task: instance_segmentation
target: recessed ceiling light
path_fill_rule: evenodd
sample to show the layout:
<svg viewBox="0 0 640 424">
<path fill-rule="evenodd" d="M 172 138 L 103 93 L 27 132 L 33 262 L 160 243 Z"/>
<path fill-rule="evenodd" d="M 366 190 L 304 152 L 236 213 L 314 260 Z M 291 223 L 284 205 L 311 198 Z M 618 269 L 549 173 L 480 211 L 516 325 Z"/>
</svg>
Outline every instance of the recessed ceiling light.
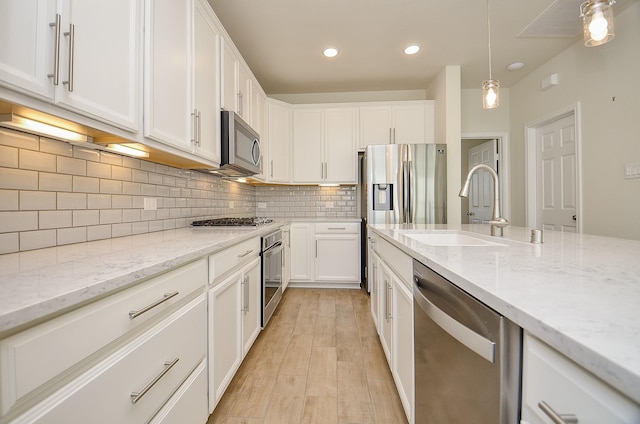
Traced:
<svg viewBox="0 0 640 424">
<path fill-rule="evenodd" d="M 337 48 L 329 47 L 331 48 L 326 48 L 323 53 L 325 57 L 334 57 L 338 54 L 338 50 Z"/>
<path fill-rule="evenodd" d="M 404 50 L 404 53 L 408 55 L 412 55 L 416 53 L 420 50 L 420 46 L 416 44 L 415 44 L 407 46 Z"/>
<path fill-rule="evenodd" d="M 520 62 L 516 62 L 509 64 L 506 68 L 510 71 L 516 71 L 521 69 L 525 66 L 524 63 Z"/>
</svg>

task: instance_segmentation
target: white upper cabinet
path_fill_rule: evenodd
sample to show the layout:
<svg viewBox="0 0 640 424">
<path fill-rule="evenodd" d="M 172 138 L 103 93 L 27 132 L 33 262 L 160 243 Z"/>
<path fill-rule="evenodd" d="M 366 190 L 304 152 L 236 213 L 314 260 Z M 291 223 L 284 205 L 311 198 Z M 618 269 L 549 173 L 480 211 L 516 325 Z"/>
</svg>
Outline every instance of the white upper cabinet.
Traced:
<svg viewBox="0 0 640 424">
<path fill-rule="evenodd" d="M 333 108 L 302 108 L 294 110 L 293 121 L 293 178 L 296 183 L 347 183 L 355 184 L 357 180 L 356 170 L 357 152 L 357 133 L 358 109 L 354 107 L 337 107 Z"/>
<path fill-rule="evenodd" d="M 246 122 L 255 128 L 252 118 L 252 74 L 232 47 L 231 41 L 224 38 L 222 45 L 222 96 L 221 94 L 222 107 L 226 110 L 235 112 Z"/>
<path fill-rule="evenodd" d="M 291 129 L 292 111 L 289 105 L 278 101 L 270 100 L 267 103 L 268 162 L 263 162 L 263 173 L 266 174 L 266 180 L 270 182 L 289 183 L 291 179 Z"/>
<path fill-rule="evenodd" d="M 406 144 L 435 143 L 434 120 L 435 105 L 433 101 L 407 101 L 405 102 L 379 103 L 360 106 L 359 116 L 360 120 L 360 149 L 364 149 L 367 145 L 380 144 Z"/>
<path fill-rule="evenodd" d="M 195 128 L 194 146 L 196 154 L 219 163 L 221 158 L 220 143 L 220 125 L 219 86 L 220 70 L 219 72 L 220 57 L 219 53 L 220 31 L 214 23 L 213 13 L 209 5 L 204 0 L 197 0 L 195 4 L 194 17 L 194 69 L 194 81 L 193 88 Z"/>
<path fill-rule="evenodd" d="M 213 22 L 213 13 L 204 0 L 177 2 L 170 0 L 147 0 L 145 70 L 145 136 L 217 162 L 220 156 L 218 136 L 220 123 L 217 81 L 219 32 Z"/>
<path fill-rule="evenodd" d="M 0 3 L 0 45 L 0 84 L 55 103 L 63 107 L 112 125 L 135 132 L 139 131 L 140 117 L 140 89 L 142 40 L 142 0 L 115 0 L 107 2 L 98 0 L 5 0 Z"/>
</svg>

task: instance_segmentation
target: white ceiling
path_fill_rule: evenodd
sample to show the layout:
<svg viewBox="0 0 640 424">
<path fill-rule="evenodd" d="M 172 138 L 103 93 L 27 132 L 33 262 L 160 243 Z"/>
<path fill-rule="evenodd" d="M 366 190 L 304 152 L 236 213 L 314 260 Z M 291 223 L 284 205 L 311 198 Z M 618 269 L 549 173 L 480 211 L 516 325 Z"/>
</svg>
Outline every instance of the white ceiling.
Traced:
<svg viewBox="0 0 640 424">
<path fill-rule="evenodd" d="M 488 79 L 487 20 L 486 0 L 208 0 L 215 12 L 267 94 L 319 93 L 355 91 L 409 90 L 424 89 L 446 65 L 461 65 L 462 88 L 480 88 L 483 80 Z M 499 79 L 502 87 L 509 87 L 533 70 L 575 42 L 581 35 L 580 0 L 490 0 L 492 63 L 494 79 Z M 416 42 L 423 47 L 418 54 L 409 57 L 403 53 L 404 46 Z M 335 46 L 341 51 L 335 58 L 327 59 L 321 53 L 326 46 Z M 522 70 L 514 72 L 506 70 L 506 65 L 518 61 L 526 63 Z M 519 36 L 526 28 L 528 33 L 547 35 L 543 37 Z M 619 0 L 614 10 L 634 0 Z M 570 33 L 569 37 L 548 36 L 559 32 Z M 546 15 L 530 26 L 546 10 Z"/>
</svg>

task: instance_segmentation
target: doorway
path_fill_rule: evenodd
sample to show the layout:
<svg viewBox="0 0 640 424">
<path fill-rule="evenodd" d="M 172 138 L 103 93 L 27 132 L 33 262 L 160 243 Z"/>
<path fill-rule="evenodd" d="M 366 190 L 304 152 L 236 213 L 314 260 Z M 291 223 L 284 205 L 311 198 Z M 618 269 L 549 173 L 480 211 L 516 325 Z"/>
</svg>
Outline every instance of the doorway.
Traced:
<svg viewBox="0 0 640 424">
<path fill-rule="evenodd" d="M 538 121 L 526 125 L 526 214 L 526 219 L 528 227 L 567 232 L 582 232 L 580 166 L 579 103 Z"/>
<path fill-rule="evenodd" d="M 461 145 L 461 183 L 465 181 L 470 168 L 478 163 L 484 163 L 492 167 L 499 174 L 500 192 L 500 206 L 503 216 L 510 220 L 509 170 L 507 133 L 482 133 L 472 134 L 462 134 Z M 473 176 L 468 198 L 461 198 L 461 224 L 484 223 L 491 219 L 493 208 L 493 181 L 487 171 L 478 171 Z"/>
</svg>

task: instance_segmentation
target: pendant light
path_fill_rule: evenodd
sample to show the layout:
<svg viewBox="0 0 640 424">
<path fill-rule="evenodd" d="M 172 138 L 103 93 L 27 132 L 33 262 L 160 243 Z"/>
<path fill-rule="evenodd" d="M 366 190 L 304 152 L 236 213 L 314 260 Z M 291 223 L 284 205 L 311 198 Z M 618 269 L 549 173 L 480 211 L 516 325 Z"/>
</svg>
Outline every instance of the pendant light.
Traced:
<svg viewBox="0 0 640 424">
<path fill-rule="evenodd" d="M 487 0 L 487 8 L 488 48 L 489 70 L 489 79 L 482 82 L 483 96 L 483 109 L 492 109 L 499 106 L 499 81 L 492 79 L 491 54 L 491 44 L 490 21 L 489 0 Z"/>
<path fill-rule="evenodd" d="M 583 28 L 584 32 L 585 46 L 590 47 L 601 45 L 613 40 L 615 36 L 613 18 L 613 11 L 612 6 L 616 0 L 588 0 L 581 4 L 580 9 L 580 15 L 583 19 Z"/>
</svg>

